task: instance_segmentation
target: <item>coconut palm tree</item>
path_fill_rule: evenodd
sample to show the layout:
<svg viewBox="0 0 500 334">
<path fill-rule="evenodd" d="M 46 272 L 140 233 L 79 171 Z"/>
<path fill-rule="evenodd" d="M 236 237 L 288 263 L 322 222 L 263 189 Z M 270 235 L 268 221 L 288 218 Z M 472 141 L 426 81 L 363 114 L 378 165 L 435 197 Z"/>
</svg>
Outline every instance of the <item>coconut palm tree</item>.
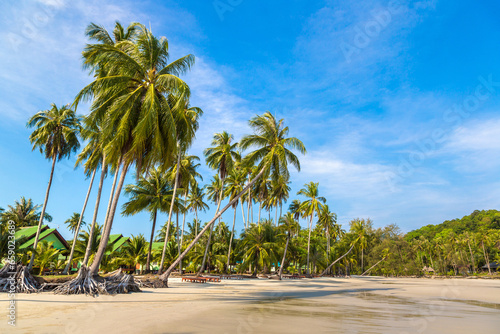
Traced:
<svg viewBox="0 0 500 334">
<path fill-rule="evenodd" d="M 199 158 L 186 159 L 187 165 L 182 163 L 183 162 L 181 158 L 191 145 L 195 137 L 195 134 L 199 126 L 199 119 L 203 113 L 202 109 L 195 107 L 190 107 L 188 100 L 180 106 L 180 111 L 176 113 L 177 137 L 176 135 L 177 161 L 175 168 L 175 177 L 173 178 L 174 182 L 172 202 L 171 203 L 169 213 L 168 222 L 171 222 L 172 215 L 174 207 L 174 200 L 177 195 L 177 188 L 179 184 L 180 173 L 183 166 L 188 167 L 187 171 L 189 171 L 189 165 L 193 170 L 190 172 L 194 172 L 195 167 L 192 162 Z M 162 253 L 162 258 L 159 269 L 159 274 L 163 269 L 166 249 L 167 245 L 170 223 L 167 226 L 165 241 Z M 191 180 L 189 175 L 196 175 L 187 173 L 184 178 L 188 183 Z M 176 98 L 181 101 L 182 96 Z M 197 174 L 201 179 L 201 175 Z"/>
<path fill-rule="evenodd" d="M 244 184 L 243 184 L 245 180 L 246 176 L 241 170 L 233 169 L 229 174 L 226 180 L 227 181 L 226 192 L 226 197 L 229 197 L 231 201 L 235 197 L 242 191 Z M 229 275 L 230 272 L 230 266 L 231 248 L 234 236 L 235 223 L 236 219 L 236 214 L 238 203 L 236 200 L 233 205 L 234 212 L 232 228 L 231 233 L 228 250 L 227 257 L 227 265 L 226 267 Z"/>
<path fill-rule="evenodd" d="M 129 237 L 129 242 L 124 245 L 112 260 L 112 264 L 124 265 L 135 268 L 139 265 L 141 266 L 140 273 L 142 275 L 142 266 L 146 260 L 146 255 L 148 247 L 148 244 L 145 238 L 141 233 L 137 236 L 132 235 L 130 239 Z"/>
<path fill-rule="evenodd" d="M 195 186 L 191 187 L 191 190 L 188 195 L 187 201 L 188 209 L 195 212 L 195 218 L 197 222 L 198 220 L 198 212 L 200 211 L 204 211 L 204 212 L 210 207 L 204 201 L 205 194 L 201 188 L 196 184 Z M 197 224 L 196 223 L 194 231 L 196 237 L 198 230 L 198 228 L 197 230 L 199 224 Z"/>
<path fill-rule="evenodd" d="M 257 223 L 260 223 L 261 217 L 261 211 L 263 206 L 266 206 L 266 202 L 269 197 L 271 189 L 271 181 L 269 178 L 265 177 L 258 180 L 255 184 L 255 196 L 258 200 L 259 202 L 259 206 L 258 219 Z"/>
<path fill-rule="evenodd" d="M 85 126 L 82 130 L 82 139 L 88 142 L 88 143 L 79 155 L 77 161 L 77 165 L 83 163 L 84 160 L 85 173 L 88 175 L 92 171 L 92 181 L 89 187 L 89 193 L 91 188 L 96 171 L 101 168 L 98 190 L 91 224 L 89 232 L 89 240 L 93 240 L 93 236 L 98 214 L 104 179 L 106 176 L 108 168 L 106 165 L 106 159 L 102 149 L 103 149 L 103 144 L 101 141 L 101 137 L 102 131 L 101 127 L 88 121 L 88 118 L 84 118 L 84 122 Z M 83 265 L 87 266 L 92 246 L 89 244 L 87 246 L 85 254 L 83 258 Z M 115 175 L 112 187 L 112 193 L 113 193 L 116 185 L 117 173 Z M 85 210 L 88 194 L 83 208 L 83 211 Z M 112 195 L 108 204 L 108 212 L 112 197 Z"/>
<path fill-rule="evenodd" d="M 294 214 L 294 219 L 298 221 L 298 219 L 302 216 L 301 205 L 303 203 L 299 202 L 301 201 L 296 199 L 294 200 L 293 200 L 289 207 L 289 211 Z"/>
<path fill-rule="evenodd" d="M 52 159 L 52 164 L 51 171 L 44 201 L 33 246 L 34 250 L 37 247 L 40 233 L 47 205 L 55 167 L 55 163 L 63 158 L 69 157 L 73 153 L 77 151 L 80 146 L 78 137 L 81 129 L 80 119 L 76 116 L 75 112 L 66 105 L 59 108 L 54 103 L 49 110 L 40 111 L 30 118 L 27 124 L 27 127 L 36 129 L 30 134 L 30 141 L 33 146 L 33 151 L 37 148 L 44 154 L 46 159 Z M 31 270 L 36 252 L 33 252 L 27 269 Z"/>
<path fill-rule="evenodd" d="M 288 137 L 289 128 L 284 126 L 283 118 L 278 121 L 270 112 L 266 112 L 261 116 L 257 116 L 251 119 L 249 123 L 255 134 L 243 137 L 240 143 L 240 148 L 245 150 L 255 146 L 257 149 L 248 154 L 242 162 L 243 166 L 256 165 L 259 172 L 243 189 L 238 195 L 234 198 L 221 210 L 212 219 L 192 241 L 179 257 L 160 278 L 166 283 L 171 271 L 194 246 L 201 237 L 226 210 L 230 207 L 251 187 L 264 175 L 272 175 L 276 178 L 278 174 L 289 175 L 288 166 L 290 164 L 300 171 L 300 163 L 298 157 L 289 149 L 296 149 L 304 155 L 306 150 L 302 142 L 298 139 L 294 137 Z"/>
<path fill-rule="evenodd" d="M 60 253 L 59 250 L 54 248 L 53 243 L 49 243 L 46 241 L 42 241 L 37 247 L 35 252 L 36 254 L 36 264 L 40 267 L 39 275 L 43 275 L 45 268 L 49 265 L 53 264 L 57 259 Z"/>
<path fill-rule="evenodd" d="M 135 164 L 139 175 L 157 163 L 162 170 L 170 167 L 172 159 L 178 150 L 177 121 L 189 98 L 189 86 L 177 76 L 188 70 L 194 62 L 194 56 L 189 55 L 168 64 L 168 43 L 165 37 L 157 38 L 144 25 L 136 24 L 137 28 L 131 41 L 126 40 L 114 45 L 100 43 L 87 45 L 83 53 L 85 65 L 91 68 L 98 68 L 103 73 L 81 91 L 75 99 L 75 107 L 83 100 L 93 99 L 89 116 L 90 121 L 96 124 L 102 124 L 102 142 L 105 143 L 103 150 L 107 160 L 115 166 L 117 171 L 121 168 L 121 173 L 105 225 L 99 249 L 90 270 L 91 274 L 96 275 L 108 241 L 121 190 L 129 167 Z"/>
<path fill-rule="evenodd" d="M 106 158 L 103 150 L 104 144 L 102 141 L 102 128 L 100 124 L 95 123 L 93 119 L 85 118 L 85 126 L 82 132 L 82 138 L 88 142 L 87 146 L 83 149 L 79 156 L 77 164 L 87 159 L 85 166 L 85 172 L 91 171 L 95 172 L 101 165 L 101 173 L 92 222 L 90 230 L 89 240 L 92 240 L 97 218 L 104 180 L 108 170 Z M 93 23 L 88 26 L 85 33 L 88 38 L 97 43 L 113 46 L 120 48 L 125 41 L 130 42 L 136 37 L 138 30 L 137 24 L 133 23 L 125 29 L 119 22 L 116 22 L 112 35 L 103 27 Z M 97 78 L 102 78 L 106 77 L 106 63 L 98 64 L 93 65 L 89 64 L 85 64 Z M 105 218 L 106 221 L 110 209 L 116 186 L 118 174 L 116 168 Z M 83 261 L 83 265 L 86 266 L 90 255 L 91 245 L 87 245 L 87 247 Z"/>
<path fill-rule="evenodd" d="M 35 226 L 39 222 L 41 213 L 39 211 L 41 205 L 34 205 L 32 199 L 26 199 L 25 197 L 21 197 L 20 201 L 15 201 L 14 206 L 9 205 L 6 211 L 2 209 L 2 212 L 0 212 L 0 222 L 3 224 L 7 224 L 8 221 L 14 221 L 16 228 L 26 227 L 31 226 Z M 44 219 L 49 222 L 52 222 L 52 217 L 46 212 Z"/>
<path fill-rule="evenodd" d="M 97 252 L 102 230 L 102 225 L 96 223 L 93 230 L 93 233 L 90 233 L 92 228 L 91 225 L 87 231 L 81 231 L 78 237 L 75 248 L 74 255 L 74 259 L 81 261 L 88 256 L 88 260 L 91 259 L 93 255 Z M 89 255 L 87 255 L 87 249 L 90 244 L 90 250 Z M 109 245 L 111 251 L 112 247 L 112 244 Z M 82 264 L 85 265 L 85 263 Z"/>
<path fill-rule="evenodd" d="M 204 151 L 207 165 L 211 168 L 218 171 L 218 175 L 220 178 L 221 190 L 217 201 L 216 216 L 219 211 L 224 191 L 225 178 L 231 171 L 234 168 L 237 161 L 241 160 L 241 157 L 237 150 L 238 143 L 233 143 L 234 137 L 225 131 L 223 132 L 214 134 L 211 144 L 213 146 L 208 148 Z M 204 258 L 198 274 L 199 275 L 203 272 L 206 261 L 206 255 L 210 246 L 211 236 L 213 232 L 213 227 L 211 227 L 210 234 L 206 246 Z"/>
<path fill-rule="evenodd" d="M 176 182 L 182 189 L 181 193 L 183 194 L 185 204 L 187 201 L 187 197 L 190 190 L 198 181 L 197 179 L 203 180 L 202 176 L 197 172 L 197 168 L 201 165 L 196 161 L 200 161 L 198 157 L 193 155 L 186 155 L 182 152 L 180 161 L 170 169 L 167 175 L 171 183 Z M 182 209 L 183 217 L 182 229 L 177 228 L 177 232 L 176 236 L 178 245 L 178 249 L 179 255 L 182 247 L 187 208 Z M 182 272 L 182 263 L 180 263 L 179 272 Z"/>
<path fill-rule="evenodd" d="M 219 204 L 224 198 L 223 183 L 221 179 L 218 174 L 215 174 L 213 178 L 211 183 L 206 186 L 206 193 L 209 200 L 217 205 L 217 209 L 218 211 Z M 210 229 L 209 235 L 206 241 L 204 254 L 202 262 L 198 272 L 198 275 L 202 273 L 205 268 L 206 261 L 208 254 L 212 237 L 213 231 L 213 225 Z M 219 224 L 220 222 L 220 215 L 219 217 Z"/>
<path fill-rule="evenodd" d="M 354 219 L 351 223 L 351 231 L 355 237 L 354 241 L 358 246 L 361 250 L 361 272 L 364 272 L 364 250 L 366 249 L 368 236 L 367 229 L 367 225 L 370 226 L 371 222 L 368 218 L 368 223 L 363 219 Z"/>
<path fill-rule="evenodd" d="M 75 212 L 74 212 L 71 217 L 64 222 L 67 225 L 69 230 L 73 233 L 75 233 L 76 230 L 79 223 L 80 223 L 83 225 L 87 224 L 82 220 L 79 218 L 81 217 L 79 213 Z"/>
<path fill-rule="evenodd" d="M 336 240 L 338 228 L 336 228 L 337 216 L 335 213 L 331 212 L 328 205 L 324 204 L 321 208 L 318 217 L 318 224 L 323 231 L 324 229 L 327 242 L 327 248 L 326 246 L 327 253 L 327 257 L 329 256 L 330 248 L 330 240 L 333 234 Z"/>
<path fill-rule="evenodd" d="M 491 241 L 490 234 L 493 235 L 493 231 L 489 231 L 485 229 L 482 229 L 478 232 L 477 232 L 475 236 L 482 250 L 486 265 L 488 269 L 489 275 L 491 275 L 491 271 L 489 255 L 487 249 Z"/>
<path fill-rule="evenodd" d="M 302 212 L 304 217 L 310 217 L 309 228 L 308 242 L 307 251 L 307 262 L 306 267 L 307 273 L 309 276 L 310 270 L 309 266 L 310 262 L 310 242 L 312 229 L 313 219 L 314 215 L 319 213 L 322 207 L 322 203 L 326 203 L 326 199 L 324 197 L 320 197 L 318 189 L 319 187 L 319 183 L 310 182 L 305 184 L 303 189 L 299 190 L 298 195 L 302 195 L 309 199 L 305 200 L 307 201 L 302 202 L 300 209 Z"/>
<path fill-rule="evenodd" d="M 168 212 L 169 207 L 173 194 L 169 184 L 167 174 L 162 172 L 158 169 L 154 169 L 149 172 L 147 177 L 140 176 L 136 184 L 130 184 L 125 187 L 125 192 L 130 198 L 130 200 L 124 204 L 122 214 L 126 216 L 133 215 L 145 210 L 149 212 L 151 216 L 152 226 L 146 262 L 146 272 L 149 272 L 150 268 L 152 250 L 152 246 L 158 212 Z"/>
<path fill-rule="evenodd" d="M 74 253 L 75 246 L 85 212 L 90 194 L 92 189 L 95 176 L 102 159 L 102 151 L 98 141 L 98 135 L 95 130 L 82 128 L 81 133 L 82 139 L 89 139 L 89 143 L 82 151 L 79 155 L 75 166 L 80 165 L 85 160 L 87 160 L 85 164 L 85 173 L 87 177 L 91 175 L 91 178 L 88 190 L 86 195 L 81 213 L 78 215 L 79 219 L 77 220 L 73 230 L 74 236 L 68 261 L 63 271 L 63 274 L 67 274 L 71 265 Z M 101 172 L 101 181 L 99 189 L 98 197 L 99 199 L 102 188 L 102 184 L 104 175 Z"/>
<path fill-rule="evenodd" d="M 286 242 L 278 277 L 281 281 L 284 265 L 286 260 L 286 256 L 291 236 L 300 228 L 300 226 L 297 221 L 294 217 L 293 213 L 287 212 L 280 220 L 280 229 L 286 233 Z"/>
<path fill-rule="evenodd" d="M 289 179 L 285 179 L 281 174 L 277 179 L 271 182 L 271 196 L 273 199 L 273 203 L 276 209 L 275 218 L 275 222 L 277 225 L 279 221 L 278 216 L 278 206 L 280 211 L 279 216 L 280 218 L 282 215 L 282 207 L 284 202 L 286 202 L 289 197 L 289 193 L 291 188 L 289 185 L 290 183 Z"/>
<path fill-rule="evenodd" d="M 264 221 L 262 224 L 252 225 L 247 231 L 243 233 L 242 238 L 241 247 L 245 249 L 242 266 L 242 268 L 246 268 L 251 265 L 253 269 L 253 276 L 256 276 L 259 269 L 270 268 L 273 263 L 278 263 L 278 258 L 279 250 L 276 230 L 271 221 Z"/>
</svg>

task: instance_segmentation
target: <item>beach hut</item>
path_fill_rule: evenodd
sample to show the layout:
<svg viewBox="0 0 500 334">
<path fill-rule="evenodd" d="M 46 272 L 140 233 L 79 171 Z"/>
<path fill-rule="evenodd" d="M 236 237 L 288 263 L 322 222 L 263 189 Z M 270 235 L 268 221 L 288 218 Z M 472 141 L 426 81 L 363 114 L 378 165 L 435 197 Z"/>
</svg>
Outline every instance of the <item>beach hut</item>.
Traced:
<svg viewBox="0 0 500 334">
<path fill-rule="evenodd" d="M 431 267 L 424 266 L 422 269 L 423 272 L 427 274 L 432 274 L 430 273 L 434 274 L 435 272 L 433 268 Z"/>
<path fill-rule="evenodd" d="M 489 264 L 490 267 L 492 271 L 496 271 L 500 268 L 500 264 L 496 262 L 493 262 Z M 487 264 L 483 266 L 482 265 L 481 269 L 486 270 L 488 270 L 488 266 Z"/>
<path fill-rule="evenodd" d="M 69 244 L 67 242 L 55 228 L 50 228 L 46 225 L 43 225 L 41 229 L 39 238 L 39 242 L 44 241 L 51 242 L 53 243 L 53 247 L 59 250 L 64 254 L 68 252 L 70 248 Z M 23 242 L 19 247 L 19 249 L 32 248 L 34 243 L 37 230 L 37 226 L 31 226 L 29 227 L 23 227 L 16 231 L 15 236 L 15 240 L 22 240 Z"/>
</svg>

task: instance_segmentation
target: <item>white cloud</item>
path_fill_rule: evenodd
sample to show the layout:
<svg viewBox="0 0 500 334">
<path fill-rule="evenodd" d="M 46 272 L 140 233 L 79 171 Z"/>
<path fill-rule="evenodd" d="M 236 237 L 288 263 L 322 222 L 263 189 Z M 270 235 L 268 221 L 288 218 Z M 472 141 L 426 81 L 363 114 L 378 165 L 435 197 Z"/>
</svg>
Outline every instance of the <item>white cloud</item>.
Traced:
<svg viewBox="0 0 500 334">
<path fill-rule="evenodd" d="M 487 120 L 473 121 L 467 123 L 453 130 L 449 137 L 442 147 L 437 153 L 438 156 L 450 159 L 455 169 L 462 172 L 473 173 L 482 173 L 497 170 L 500 166 L 500 119 L 496 118 Z"/>
</svg>

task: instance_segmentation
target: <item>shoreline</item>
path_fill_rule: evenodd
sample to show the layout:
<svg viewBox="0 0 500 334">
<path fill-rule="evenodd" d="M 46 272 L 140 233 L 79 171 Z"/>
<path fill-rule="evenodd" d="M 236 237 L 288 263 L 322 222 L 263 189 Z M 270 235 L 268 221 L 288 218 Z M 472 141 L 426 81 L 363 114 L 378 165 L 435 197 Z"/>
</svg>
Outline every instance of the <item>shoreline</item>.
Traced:
<svg viewBox="0 0 500 334">
<path fill-rule="evenodd" d="M 83 295 L 56 295 L 50 292 L 17 295 L 18 315 L 16 333 L 48 333 L 61 332 L 82 333 L 98 331 L 113 333 L 134 333 L 204 333 L 209 332 L 232 333 L 286 333 L 316 329 L 320 332 L 335 328 L 337 332 L 346 333 L 381 330 L 385 333 L 419 332 L 462 333 L 481 330 L 485 333 L 493 333 L 500 325 L 500 280 L 469 280 L 459 279 L 439 280 L 407 278 L 387 278 L 372 276 L 368 277 L 336 278 L 322 278 L 280 281 L 265 279 L 239 280 L 202 284 L 182 283 L 179 278 L 170 278 L 170 288 L 144 288 L 143 292 L 110 296 L 104 295 L 95 298 Z M 0 325 L 1 333 L 10 330 L 4 320 Z M 0 300 L 3 304 L 7 299 L 7 294 L 0 294 Z"/>
</svg>

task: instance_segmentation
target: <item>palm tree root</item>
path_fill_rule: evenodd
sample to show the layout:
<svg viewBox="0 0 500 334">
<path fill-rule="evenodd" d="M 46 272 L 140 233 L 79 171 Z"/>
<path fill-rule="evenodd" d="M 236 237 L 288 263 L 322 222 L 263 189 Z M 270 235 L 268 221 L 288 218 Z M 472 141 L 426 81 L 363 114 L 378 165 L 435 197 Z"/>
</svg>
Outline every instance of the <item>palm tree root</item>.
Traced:
<svg viewBox="0 0 500 334">
<path fill-rule="evenodd" d="M 40 289 L 40 283 L 33 277 L 29 271 L 27 266 L 23 266 L 22 264 L 17 264 L 13 265 L 7 264 L 0 270 L 0 291 L 3 292 L 29 293 L 38 292 Z"/>
<path fill-rule="evenodd" d="M 61 285 L 54 289 L 54 294 L 63 294 L 67 295 L 72 294 L 82 294 L 89 295 L 93 297 L 103 294 L 111 295 L 118 294 L 122 294 L 132 292 L 141 292 L 139 284 L 135 282 L 133 276 L 122 272 L 121 269 L 117 270 L 106 277 L 93 276 L 90 271 L 86 266 L 82 266 L 80 269 L 76 278 Z"/>
</svg>

